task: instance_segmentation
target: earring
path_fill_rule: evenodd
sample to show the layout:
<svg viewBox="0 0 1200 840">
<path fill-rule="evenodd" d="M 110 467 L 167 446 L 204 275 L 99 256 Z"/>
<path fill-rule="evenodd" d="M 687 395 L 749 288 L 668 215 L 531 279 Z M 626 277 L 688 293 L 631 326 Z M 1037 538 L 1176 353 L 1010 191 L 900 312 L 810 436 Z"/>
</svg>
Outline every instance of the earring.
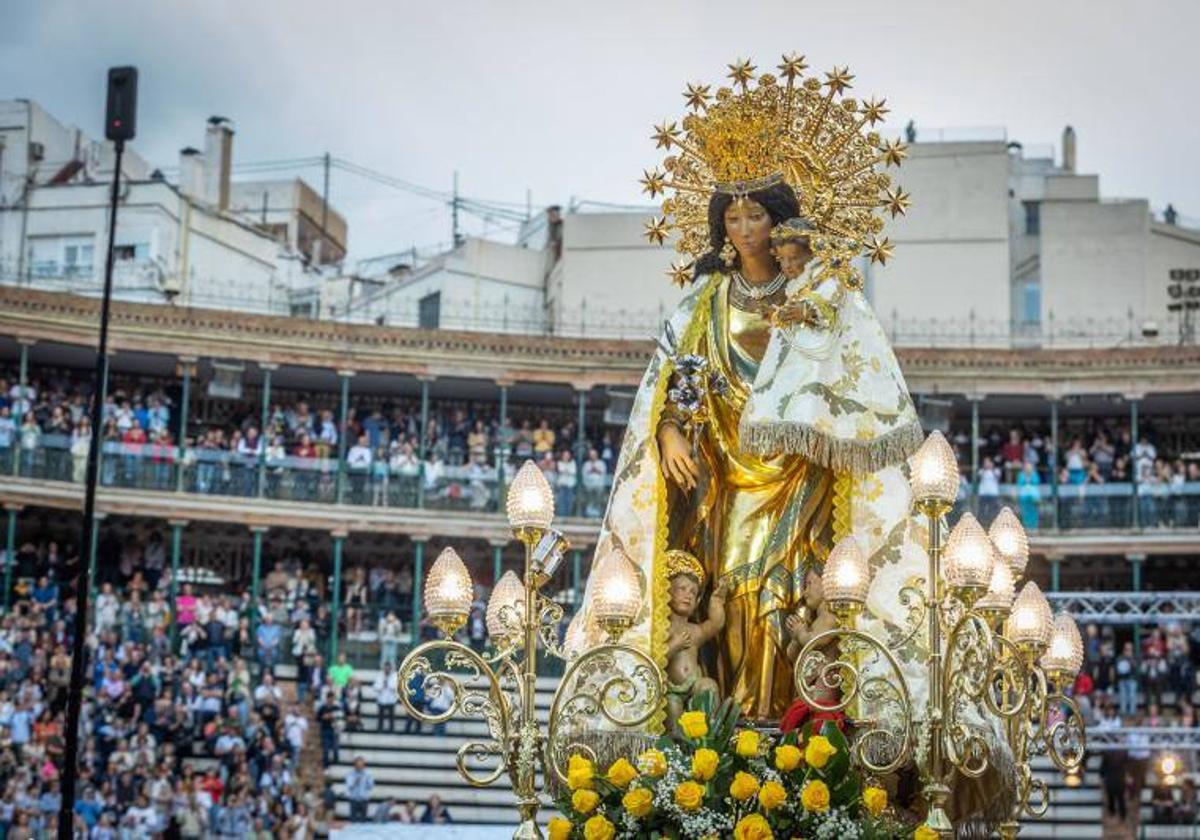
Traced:
<svg viewBox="0 0 1200 840">
<path fill-rule="evenodd" d="M 737 258 L 737 252 L 730 239 L 726 236 L 725 242 L 719 253 L 720 258 L 728 268 L 732 268 Z"/>
</svg>

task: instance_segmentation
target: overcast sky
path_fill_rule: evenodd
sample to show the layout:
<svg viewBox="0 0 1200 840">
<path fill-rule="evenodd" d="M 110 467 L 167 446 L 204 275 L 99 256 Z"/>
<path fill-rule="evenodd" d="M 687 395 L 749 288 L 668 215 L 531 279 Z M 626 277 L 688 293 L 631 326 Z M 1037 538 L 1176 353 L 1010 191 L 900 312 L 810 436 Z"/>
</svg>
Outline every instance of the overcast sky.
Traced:
<svg viewBox="0 0 1200 840">
<path fill-rule="evenodd" d="M 1026 144 L 1058 144 L 1066 123 L 1077 129 L 1079 171 L 1100 173 L 1104 196 L 1146 196 L 1156 208 L 1172 201 L 1182 213 L 1200 217 L 1200 122 L 1196 107 L 1200 1 L 1036 0 L 911 0 L 907 2 L 721 2 L 657 0 L 582 2 L 351 0 L 0 0 L 0 98 L 31 97 L 63 121 L 100 134 L 106 67 L 130 62 L 141 69 L 138 151 L 154 165 L 174 166 L 180 147 L 202 144 L 205 118 L 218 113 L 235 121 L 235 163 L 314 156 L 325 152 L 421 184 L 447 190 L 457 169 L 464 195 L 522 203 L 530 189 L 535 207 L 577 199 L 642 204 L 635 178 L 659 158 L 648 138 L 652 121 L 682 114 L 684 81 L 719 81 L 726 63 L 742 55 L 773 67 L 782 51 L 802 51 L 817 70 L 847 63 L 856 75 L 854 95 L 886 95 L 898 128 L 911 116 L 920 127 L 997 127 Z M 449 238 L 446 208 L 339 172 L 333 178 L 331 202 L 349 218 L 352 256 L 361 257 Z M 319 188 L 320 170 L 301 173 Z"/>
</svg>

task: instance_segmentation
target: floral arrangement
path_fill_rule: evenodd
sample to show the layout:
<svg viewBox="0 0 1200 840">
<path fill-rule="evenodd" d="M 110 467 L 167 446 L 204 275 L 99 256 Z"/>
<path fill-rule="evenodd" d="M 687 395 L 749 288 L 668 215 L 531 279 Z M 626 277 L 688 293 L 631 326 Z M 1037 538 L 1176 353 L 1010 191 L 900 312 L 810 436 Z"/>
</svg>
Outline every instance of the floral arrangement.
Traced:
<svg viewBox="0 0 1200 840">
<path fill-rule="evenodd" d="M 936 840 L 937 834 L 923 826 L 914 828 L 895 817 L 884 788 L 866 782 L 851 765 L 849 744 L 843 732 L 845 721 L 837 714 L 809 715 L 807 707 L 797 703 L 781 723 L 781 735 L 769 736 L 741 725 L 736 708 L 728 700 L 714 711 L 709 695 L 701 695 L 677 721 L 676 731 L 633 759 L 619 758 L 607 768 L 598 768 L 589 757 L 577 753 L 569 756 L 567 784 L 557 803 L 562 815 L 549 821 L 549 840 L 613 840 L 617 838 L 641 838 L 767 840 L 775 838 L 836 838 L 840 840 Z"/>
</svg>

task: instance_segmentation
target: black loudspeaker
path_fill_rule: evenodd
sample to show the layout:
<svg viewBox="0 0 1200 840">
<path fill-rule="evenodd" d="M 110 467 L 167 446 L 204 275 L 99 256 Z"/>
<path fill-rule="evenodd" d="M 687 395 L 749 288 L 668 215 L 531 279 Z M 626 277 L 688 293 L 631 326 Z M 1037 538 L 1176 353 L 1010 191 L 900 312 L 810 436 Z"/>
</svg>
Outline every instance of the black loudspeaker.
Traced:
<svg viewBox="0 0 1200 840">
<path fill-rule="evenodd" d="M 137 95 L 138 73 L 136 67 L 117 67 L 109 69 L 108 78 L 105 135 L 108 140 L 123 141 L 134 139 L 136 132 Z"/>
</svg>

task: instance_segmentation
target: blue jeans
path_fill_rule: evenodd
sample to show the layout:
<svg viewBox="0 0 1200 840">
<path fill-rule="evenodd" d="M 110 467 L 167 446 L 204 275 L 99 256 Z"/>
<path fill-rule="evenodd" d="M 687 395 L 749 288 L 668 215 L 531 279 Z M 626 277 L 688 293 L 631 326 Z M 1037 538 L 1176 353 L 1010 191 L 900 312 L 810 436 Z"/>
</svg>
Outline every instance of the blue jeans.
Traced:
<svg viewBox="0 0 1200 840">
<path fill-rule="evenodd" d="M 1132 715 L 1136 713 L 1137 709 L 1138 679 L 1127 677 L 1119 680 L 1118 684 L 1119 702 L 1119 710 L 1122 715 Z"/>
</svg>

